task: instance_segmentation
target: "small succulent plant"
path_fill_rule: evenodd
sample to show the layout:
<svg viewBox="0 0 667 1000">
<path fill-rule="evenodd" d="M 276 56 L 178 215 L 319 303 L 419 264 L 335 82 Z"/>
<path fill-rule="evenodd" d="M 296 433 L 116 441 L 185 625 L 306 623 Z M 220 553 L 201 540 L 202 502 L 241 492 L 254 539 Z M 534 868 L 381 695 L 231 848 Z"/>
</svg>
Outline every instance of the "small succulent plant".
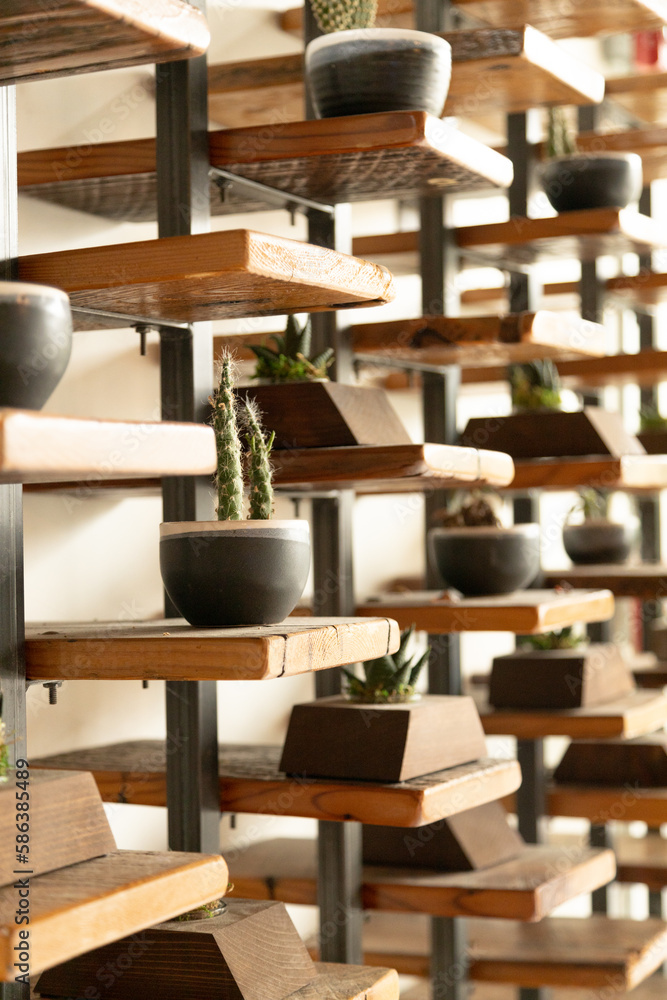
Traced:
<svg viewBox="0 0 667 1000">
<path fill-rule="evenodd" d="M 560 107 L 552 107 L 548 112 L 546 147 L 546 155 L 550 158 L 561 156 L 567 156 L 576 154 L 578 150 L 576 140 L 569 127 L 564 109 Z"/>
<path fill-rule="evenodd" d="M 270 458 L 274 435 L 268 436 L 262 426 L 259 411 L 254 401 L 246 400 L 240 405 L 234 391 L 234 367 L 230 353 L 224 353 L 220 361 L 218 385 L 210 401 L 213 409 L 212 422 L 216 440 L 217 466 L 215 479 L 217 495 L 216 515 L 218 520 L 243 520 L 244 460 L 240 428 L 245 429 L 248 452 L 246 464 L 250 499 L 250 519 L 269 520 L 273 512 L 272 472 Z"/>
<path fill-rule="evenodd" d="M 433 516 L 433 522 L 443 527 L 482 527 L 486 526 L 499 527 L 500 521 L 491 502 L 480 491 L 474 491 L 470 494 L 456 494 L 450 506 L 436 511 Z"/>
<path fill-rule="evenodd" d="M 588 640 L 586 636 L 574 632 L 573 626 L 567 626 L 559 630 L 547 632 L 539 635 L 521 637 L 519 647 L 523 649 L 542 650 L 573 649 L 585 644 Z"/>
<path fill-rule="evenodd" d="M 525 364 L 513 365 L 509 367 L 508 372 L 510 384 L 512 405 L 515 411 L 520 412 L 539 410 L 559 410 L 561 405 L 561 397 L 560 392 L 561 386 L 558 370 L 550 359 L 538 359 Z"/>
<path fill-rule="evenodd" d="M 302 327 L 294 316 L 289 316 L 284 334 L 269 336 L 274 343 L 274 347 L 246 344 L 256 356 L 257 362 L 253 378 L 260 378 L 275 382 L 311 381 L 327 377 L 327 370 L 333 361 L 333 348 L 328 348 L 315 357 L 309 358 L 311 343 L 311 330 L 310 317 Z"/>
<path fill-rule="evenodd" d="M 576 502 L 568 513 L 568 520 L 572 516 L 578 513 L 582 513 L 584 521 L 595 520 L 605 520 L 608 518 L 610 498 L 608 494 L 600 490 L 591 487 L 582 490 Z"/>
<path fill-rule="evenodd" d="M 321 30 L 326 33 L 349 29 L 373 27 L 377 11 L 377 0 L 309 0 L 316 20 Z"/>
<path fill-rule="evenodd" d="M 177 916 L 175 920 L 183 922 L 197 921 L 204 919 L 210 919 L 224 913 L 227 908 L 227 904 L 222 898 L 218 898 L 187 911 Z"/>
<path fill-rule="evenodd" d="M 639 413 L 640 425 L 640 432 L 648 432 L 663 431 L 667 430 L 667 417 L 660 414 L 657 406 L 646 406 L 641 408 Z"/>
<path fill-rule="evenodd" d="M 414 638 L 415 626 L 413 625 L 401 633 L 400 645 L 397 652 L 364 662 L 362 666 L 364 675 L 362 679 L 350 670 L 343 667 L 343 672 L 347 680 L 347 693 L 354 701 L 372 704 L 393 703 L 405 702 L 414 696 L 416 683 L 420 674 L 430 655 L 430 647 L 422 653 L 414 651 Z"/>
</svg>

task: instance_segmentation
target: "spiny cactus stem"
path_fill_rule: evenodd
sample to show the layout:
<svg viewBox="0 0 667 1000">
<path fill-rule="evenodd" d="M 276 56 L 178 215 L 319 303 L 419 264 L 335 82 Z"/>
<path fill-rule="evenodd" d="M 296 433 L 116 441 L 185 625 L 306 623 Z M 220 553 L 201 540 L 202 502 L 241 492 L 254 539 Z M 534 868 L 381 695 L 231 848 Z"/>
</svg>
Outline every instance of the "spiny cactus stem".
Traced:
<svg viewBox="0 0 667 1000">
<path fill-rule="evenodd" d="M 260 421 L 259 412 L 255 403 L 245 399 L 244 420 L 248 429 L 247 440 L 250 448 L 248 477 L 250 485 L 250 518 L 260 520 L 271 518 L 273 511 L 272 471 L 270 461 L 270 454 L 274 439 L 274 433 L 267 439 Z"/>
<path fill-rule="evenodd" d="M 243 500 L 243 485 L 241 455 L 241 446 L 239 437 L 236 410 L 236 399 L 233 392 L 233 365 L 230 355 L 224 355 L 221 361 L 218 387 L 213 399 L 213 426 L 216 439 L 217 457 L 216 483 L 217 493 L 217 502 L 216 515 L 218 520 L 241 520 L 243 516 L 242 504 Z"/>
</svg>

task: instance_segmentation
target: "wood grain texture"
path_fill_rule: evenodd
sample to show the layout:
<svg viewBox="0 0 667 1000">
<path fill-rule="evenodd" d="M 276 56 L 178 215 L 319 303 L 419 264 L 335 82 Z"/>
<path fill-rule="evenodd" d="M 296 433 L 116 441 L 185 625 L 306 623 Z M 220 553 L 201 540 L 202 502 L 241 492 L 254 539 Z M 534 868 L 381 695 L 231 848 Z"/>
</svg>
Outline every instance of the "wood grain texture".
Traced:
<svg viewBox="0 0 667 1000">
<path fill-rule="evenodd" d="M 606 95 L 616 103 L 633 115 L 637 120 L 652 124 L 667 123 L 667 72 L 657 69 L 639 74 L 632 74 L 621 77 L 613 77 L 606 80 Z"/>
<path fill-rule="evenodd" d="M 646 253 L 665 245 L 665 234 L 654 220 L 628 209 L 602 209 L 569 212 L 547 218 L 535 219 L 516 217 L 507 222 L 461 227 L 455 230 L 455 239 L 464 256 L 489 265 L 517 270 L 529 270 L 537 261 L 552 258 L 576 258 L 588 261 L 607 254 Z"/>
<path fill-rule="evenodd" d="M 618 739 L 608 740 L 576 740 L 571 742 L 554 772 L 553 779 L 557 785 L 590 784 L 620 787 L 630 784 L 640 788 L 667 788 L 667 735 L 663 732 L 631 740 Z"/>
<path fill-rule="evenodd" d="M 379 358 L 396 363 L 438 366 L 467 363 L 500 365 L 524 361 L 540 357 L 549 357 L 556 360 L 584 355 L 602 355 L 604 351 L 604 328 L 597 324 L 556 313 L 541 311 L 534 313 L 525 313 L 475 317 L 426 316 L 413 320 L 353 325 L 350 329 L 353 352 L 374 362 Z"/>
<path fill-rule="evenodd" d="M 629 739 L 650 733 L 663 726 L 667 720 L 667 697 L 661 693 L 641 689 L 621 699 L 600 705 L 584 708 L 564 710 L 521 710 L 503 709 L 493 710 L 480 703 L 480 714 L 486 735 L 512 735 L 520 739 L 537 739 L 546 736 L 567 736 L 580 739 L 612 738 L 618 736 Z"/>
<path fill-rule="evenodd" d="M 212 429 L 201 425 L 167 422 L 145 422 L 117 421 L 54 416 L 36 411 L 0 408 L 0 482 L 44 482 L 81 477 L 74 485 L 81 490 L 100 480 L 152 476 L 209 474 L 215 470 L 215 443 Z"/>
<path fill-rule="evenodd" d="M 654 491 L 667 487 L 667 455 L 629 455 L 618 458 L 593 458 L 515 462 L 515 476 L 509 489 L 513 490 L 540 489 L 561 489 L 569 487 L 590 486 L 606 489 L 621 489 Z"/>
<path fill-rule="evenodd" d="M 478 485 L 505 485 L 511 482 L 514 472 L 512 460 L 503 453 L 429 443 L 405 445 L 301 449 L 273 455 L 274 483 L 277 488 L 322 489 L 356 488 L 368 492 L 410 492 L 431 486 Z"/>
<path fill-rule="evenodd" d="M 182 680 L 262 680 L 330 668 L 384 655 L 398 649 L 399 633 L 395 622 L 378 616 L 374 618 L 306 619 L 290 618 L 279 625 L 221 629 L 193 629 L 180 619 L 145 622 L 73 623 L 66 625 L 34 625 L 27 628 L 26 654 L 27 670 L 32 679 L 133 679 L 144 678 Z"/>
<path fill-rule="evenodd" d="M 55 772 L 34 772 L 26 789 L 18 788 L 14 771 L 10 771 L 7 782 L 0 785 L 0 887 L 9 885 L 16 881 L 16 871 L 23 867 L 37 875 L 106 854 L 114 850 L 116 846 L 98 791 L 89 773 Z M 25 822 L 25 811 L 29 816 L 29 851 L 20 853 L 25 860 L 24 865 L 18 860 L 16 837 L 18 824 Z M 17 801 L 29 805 L 29 809 L 17 812 Z M 67 808 L 63 810 L 63 802 L 67 802 Z"/>
<path fill-rule="evenodd" d="M 156 63 L 200 55 L 207 49 L 210 37 L 204 14 L 182 0 L 51 0 L 46 4 L 39 0 L 4 0 L 0 17 L 0 85 L 146 63 Z"/>
<path fill-rule="evenodd" d="M 131 997 L 140 997 L 144 1000 L 198 1000 L 204 995 L 211 1000 L 283 1000 L 316 979 L 316 969 L 283 903 L 229 899 L 224 914 L 199 921 L 170 921 L 148 929 L 141 936 L 139 948 L 134 937 L 125 938 L 104 947 L 95 949 L 43 973 L 37 985 L 39 993 L 52 997 L 84 997 L 100 987 L 99 969 L 121 968 L 124 975 L 104 978 L 104 991 L 109 1000 L 127 1000 Z"/>
<path fill-rule="evenodd" d="M 525 845 L 516 858 L 473 872 L 446 873 L 427 869 L 419 870 L 366 865 L 363 872 L 362 903 L 364 909 L 448 917 L 479 917 L 529 921 L 541 919 L 562 903 L 613 878 L 615 866 L 612 852 L 580 848 L 560 848 Z M 279 839 L 262 842 L 234 855 L 231 864 L 234 881 L 233 894 L 263 899 L 279 899 L 285 902 L 314 905 L 316 901 L 316 842 L 297 839 Z"/>
<path fill-rule="evenodd" d="M 384 303 L 393 297 L 392 276 L 382 267 L 324 248 L 243 229 L 33 255 L 20 259 L 18 271 L 20 280 L 56 285 L 67 291 L 72 305 L 161 320 L 187 323 L 232 317 L 321 310 Z"/>
<path fill-rule="evenodd" d="M 528 590 L 497 596 L 455 599 L 442 592 L 434 591 L 386 595 L 366 602 L 357 607 L 358 614 L 386 613 L 397 620 L 402 629 L 415 621 L 417 629 L 436 634 L 470 631 L 507 631 L 519 634 L 534 634 L 559 628 L 578 622 L 607 620 L 613 613 L 613 598 L 609 590 L 559 592 L 543 590 Z"/>
<path fill-rule="evenodd" d="M 366 823 L 407 827 L 420 826 L 501 797 L 516 789 L 520 782 L 520 771 L 516 761 L 486 759 L 398 784 L 324 780 L 299 777 L 288 778 L 277 769 L 282 747 L 242 745 L 220 747 L 220 798 L 222 811 L 301 816 L 334 821 L 354 820 Z M 166 805 L 165 745 L 158 741 L 136 741 L 33 760 L 31 766 L 63 769 L 92 770 L 104 800 L 156 805 Z"/>
<path fill-rule="evenodd" d="M 547 802 L 547 813 L 552 816 L 564 816 L 584 818 L 595 824 L 601 825 L 613 820 L 624 822 L 642 821 L 655 828 L 667 821 L 667 789 L 640 789 L 633 784 L 616 788 L 589 785 L 567 786 L 550 785 L 548 789 Z"/>
<path fill-rule="evenodd" d="M 182 853 L 120 851 L 30 879 L 30 971 L 33 975 L 85 952 L 141 930 L 224 894 L 228 883 L 227 866 L 220 856 Z M 0 981 L 14 980 L 14 946 L 18 944 L 20 927 L 15 924 L 14 916 L 18 900 L 18 889 L 10 886 L 0 890 Z"/>
<path fill-rule="evenodd" d="M 544 578 L 546 584 L 551 586 L 592 587 L 603 585 L 613 593 L 615 597 L 630 597 L 648 601 L 667 597 L 667 566 L 656 564 L 642 565 L 602 565 L 578 566 L 567 570 L 547 571 Z"/>
</svg>

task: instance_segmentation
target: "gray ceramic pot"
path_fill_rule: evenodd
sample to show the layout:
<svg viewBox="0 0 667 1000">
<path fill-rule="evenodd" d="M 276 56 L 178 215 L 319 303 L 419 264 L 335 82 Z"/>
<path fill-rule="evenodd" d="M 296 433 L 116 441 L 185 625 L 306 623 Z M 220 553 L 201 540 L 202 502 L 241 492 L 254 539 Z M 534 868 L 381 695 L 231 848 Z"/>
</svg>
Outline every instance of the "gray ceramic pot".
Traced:
<svg viewBox="0 0 667 1000">
<path fill-rule="evenodd" d="M 2 281 L 0 285 L 0 406 L 37 409 L 44 405 L 63 375 L 70 357 L 72 338 L 72 322 L 68 296 L 58 288 L 20 282 Z"/>
<path fill-rule="evenodd" d="M 552 207 L 558 212 L 563 212 L 606 207 L 623 208 L 640 197 L 642 188 L 642 161 L 638 155 L 632 153 L 598 152 L 589 154 L 583 153 L 552 158 L 538 166 L 538 179 Z"/>
<path fill-rule="evenodd" d="M 617 564 L 625 562 L 629 556 L 636 533 L 636 526 L 633 522 L 627 523 L 616 523 L 601 519 L 590 519 L 579 525 L 566 525 L 563 529 L 563 542 L 566 553 L 574 564 Z"/>
<path fill-rule="evenodd" d="M 318 37 L 306 46 L 305 68 L 315 112 L 318 118 L 404 110 L 425 111 L 438 117 L 442 115 L 451 77 L 451 45 L 437 35 L 408 29 L 382 28 L 342 30 Z"/>
<path fill-rule="evenodd" d="M 506 528 L 484 527 L 453 527 L 434 528 L 429 533 L 430 555 L 441 576 L 445 586 L 452 587 L 466 596 L 480 596 L 510 593 L 528 586 L 538 573 L 540 563 L 539 524 L 531 523 Z"/>
<path fill-rule="evenodd" d="M 201 627 L 223 627 L 277 624 L 290 614 L 303 592 L 310 566 L 309 523 L 304 520 L 247 520 L 243 521 L 181 522 L 163 523 L 160 527 L 160 569 L 167 593 L 180 613 L 191 625 Z"/>
</svg>

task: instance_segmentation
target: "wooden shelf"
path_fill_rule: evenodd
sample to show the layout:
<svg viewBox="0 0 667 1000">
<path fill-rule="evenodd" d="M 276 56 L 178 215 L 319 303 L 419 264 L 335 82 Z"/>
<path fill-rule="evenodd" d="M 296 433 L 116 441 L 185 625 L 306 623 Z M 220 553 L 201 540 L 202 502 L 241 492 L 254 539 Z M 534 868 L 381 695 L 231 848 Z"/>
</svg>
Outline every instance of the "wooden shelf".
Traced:
<svg viewBox="0 0 667 1000">
<path fill-rule="evenodd" d="M 655 491 L 667 487 L 667 456 L 645 455 L 628 455 L 620 458 L 601 457 L 561 460 L 519 461 L 515 462 L 515 476 L 510 486 L 510 490 L 549 489 L 566 490 L 578 487 L 590 486 L 608 489 L 623 489 L 641 491 Z"/>
<path fill-rule="evenodd" d="M 657 306 L 667 301 L 667 274 L 659 272 L 642 270 L 636 275 L 622 276 L 610 279 L 606 282 L 607 293 L 638 306 L 651 307 Z"/>
<path fill-rule="evenodd" d="M 577 134 L 577 148 L 583 152 L 597 152 L 604 151 L 636 153 L 641 157 L 643 166 L 643 178 L 644 186 L 667 175 L 667 128 L 635 128 L 611 133 L 587 132 Z M 651 102 L 645 94 L 644 103 Z M 667 74 L 665 74 L 665 82 L 667 88 Z M 667 105 L 665 121 L 667 121 Z"/>
<path fill-rule="evenodd" d="M 227 231 L 33 255 L 19 259 L 19 280 L 55 285 L 69 293 L 71 305 L 141 317 L 155 321 L 187 323 L 226 318 L 323 310 L 384 303 L 393 297 L 393 279 L 386 269 L 328 249 L 246 230 Z"/>
<path fill-rule="evenodd" d="M 350 329 L 352 348 L 359 359 L 374 363 L 383 362 L 399 367 L 441 367 L 453 364 L 498 365 L 506 365 L 547 357 L 556 360 L 575 357 L 604 354 L 604 329 L 601 325 L 562 314 L 540 311 L 533 313 L 524 313 L 479 317 L 462 317 L 426 316 L 418 319 L 354 325 Z"/>
<path fill-rule="evenodd" d="M 607 787 L 579 785 L 568 786 L 551 784 L 548 788 L 547 799 L 547 813 L 552 816 L 584 818 L 595 824 L 603 824 L 611 820 L 618 820 L 624 822 L 642 821 L 655 828 L 667 821 L 667 788 Z"/>
<path fill-rule="evenodd" d="M 619 991 L 637 988 L 664 960 L 667 953 L 667 924 L 655 919 L 641 921 L 593 915 L 585 918 L 552 917 L 535 924 L 498 920 L 472 920 L 468 922 L 470 968 L 469 978 L 477 982 L 512 983 L 518 986 L 605 990 L 613 982 L 614 996 L 625 996 Z M 413 917 L 393 915 L 375 922 L 373 916 L 364 929 L 364 960 L 390 963 L 400 973 L 427 976 L 431 948 L 428 924 Z M 580 993 L 576 1000 L 595 1000 Z M 631 996 L 646 996 L 643 992 Z"/>
<path fill-rule="evenodd" d="M 516 271 L 529 270 L 537 261 L 570 258 L 589 261 L 605 255 L 621 255 L 627 253 L 645 254 L 665 244 L 665 236 L 659 224 L 654 220 L 629 209 L 602 208 L 590 210 L 568 212 L 542 219 L 514 218 L 507 222 L 463 227 L 455 230 L 456 243 L 464 255 L 478 263 Z"/>
<path fill-rule="evenodd" d="M 220 803 L 222 811 L 308 817 L 332 821 L 356 820 L 363 823 L 404 827 L 421 826 L 499 798 L 514 791 L 520 783 L 520 770 L 516 761 L 483 760 L 427 775 L 421 778 L 390 785 L 370 782 L 288 777 L 277 769 L 283 747 L 242 745 L 220 747 Z M 127 743 L 58 755 L 31 761 L 31 766 L 92 771 L 104 800 L 164 806 L 166 802 L 165 744 L 158 741 L 135 741 Z"/>
<path fill-rule="evenodd" d="M 296 451 L 273 452 L 274 485 L 279 488 L 300 490 L 357 489 L 367 493 L 412 492 L 431 487 L 490 485 L 506 485 L 512 481 L 514 463 L 505 453 L 435 444 L 413 444 L 380 446 L 355 446 L 301 449 Z"/>
<path fill-rule="evenodd" d="M 196 629 L 184 623 L 182 619 L 131 623 L 123 622 L 28 626 L 26 630 L 26 668 L 28 678 L 44 680 L 77 679 L 258 680 L 287 676 L 344 665 L 384 655 L 398 649 L 399 635 L 397 624 L 386 618 L 290 618 L 279 625 L 220 629 Z"/>
<path fill-rule="evenodd" d="M 566 38 L 636 31 L 643 28 L 660 29 L 667 19 L 667 12 L 660 0 L 616 0 L 611 6 L 602 0 L 593 0 L 584 5 L 564 5 L 555 0 L 458 0 L 457 4 L 468 16 L 501 29 L 513 29 L 527 22 L 554 38 Z M 379 0 L 377 26 L 414 27 L 414 8 L 412 0 Z M 282 12 L 279 23 L 284 31 L 302 32 L 302 7 Z"/>
<path fill-rule="evenodd" d="M 641 837 L 621 836 L 614 838 L 613 848 L 617 861 L 616 881 L 626 883 L 637 883 L 646 885 L 650 891 L 660 891 L 667 886 L 667 841 L 658 833 L 648 833 Z"/>
<path fill-rule="evenodd" d="M 649 70 L 641 73 L 606 79 L 606 96 L 632 114 L 634 118 L 647 123 L 656 124 L 667 122 L 667 72 L 659 70 L 653 71 Z"/>
<path fill-rule="evenodd" d="M 667 593 L 667 566 L 656 564 L 638 565 L 583 565 L 560 571 L 550 571 L 545 574 L 544 581 L 547 586 L 596 587 L 603 585 L 617 597 L 638 598 L 642 600 L 653 600 L 663 598 Z"/>
<path fill-rule="evenodd" d="M 194 424 L 161 422 L 126 422 L 54 416 L 37 411 L 0 408 L 0 483 L 40 483 L 77 477 L 76 488 L 85 490 L 103 480 L 166 475 L 200 475 L 213 473 L 216 464 L 214 436 L 211 428 Z"/>
<path fill-rule="evenodd" d="M 204 14 L 183 0 L 153 0 L 141 3 L 131 0 L 52 0 L 47 4 L 39 0 L 5 0 L 0 20 L 0 85 L 147 63 L 157 63 L 200 55 L 208 48 L 210 36 Z"/>
<path fill-rule="evenodd" d="M 102 857 L 72 865 L 44 875 L 30 878 L 30 974 L 34 975 L 59 963 L 168 919 L 225 893 L 228 882 L 227 866 L 220 856 L 168 852 L 117 851 Z M 13 981 L 16 971 L 13 966 L 20 928 L 14 920 L 18 901 L 17 888 L 9 886 L 0 890 L 0 982 Z"/>
<path fill-rule="evenodd" d="M 634 667 L 633 668 L 633 673 L 636 684 L 641 688 L 659 689 L 667 686 L 667 663 L 663 662 L 656 662 Z"/>
<path fill-rule="evenodd" d="M 407 111 L 282 123 L 268 139 L 266 127 L 250 126 L 208 133 L 210 164 L 282 192 L 329 204 L 392 197 L 408 198 L 428 194 L 510 186 L 512 178 L 512 161 L 450 125 L 425 113 Z M 112 219 L 140 221 L 156 219 L 155 141 L 147 139 L 95 144 L 85 157 L 66 147 L 19 154 L 19 192 Z M 224 200 L 215 181 L 211 185 L 211 210 L 214 215 L 266 209 L 267 202 L 235 184 L 227 185 Z"/>
<path fill-rule="evenodd" d="M 483 727 L 486 735 L 510 735 L 523 740 L 539 739 L 546 736 L 567 736 L 574 739 L 588 739 L 622 737 L 629 739 L 650 733 L 662 727 L 667 721 L 667 696 L 651 691 L 639 690 L 621 699 L 586 708 L 562 710 L 546 709 L 542 710 L 492 709 L 484 704 L 478 704 Z"/>
<path fill-rule="evenodd" d="M 557 45 L 546 35 L 527 24 L 515 24 L 510 28 L 503 24 L 501 31 L 490 27 L 437 33 L 452 45 L 452 77 L 442 116 L 461 116 L 480 115 L 499 110 L 505 113 L 525 111 L 539 105 L 600 103 L 604 93 L 604 80 L 601 75 Z M 301 54 L 294 54 L 256 60 L 220 64 L 209 67 L 209 117 L 227 128 L 269 123 L 274 119 L 276 106 L 280 108 L 281 122 L 303 119 L 304 98 Z"/>
<path fill-rule="evenodd" d="M 614 990 L 614 1000 L 663 1000 L 665 981 L 661 972 L 657 972 L 631 991 L 621 990 Z M 512 985 L 479 982 L 470 984 L 470 991 L 465 1000 L 516 1000 L 516 988 Z M 401 991 L 401 1000 L 433 1000 L 430 982 L 423 978 L 407 990 Z M 559 988 L 553 1000 L 600 1000 L 600 990 L 567 989 Z"/>
<path fill-rule="evenodd" d="M 570 360 L 556 358 L 555 363 L 564 386 L 573 389 L 581 389 L 603 387 L 609 385 L 618 386 L 628 384 L 650 387 L 667 380 L 667 351 L 646 350 L 633 354 L 623 354 L 592 358 L 581 358 Z M 507 374 L 505 368 L 480 365 L 467 367 L 462 370 L 462 382 L 469 384 L 484 382 L 507 381 Z"/>
<path fill-rule="evenodd" d="M 454 599 L 446 593 L 434 591 L 384 595 L 380 598 L 366 601 L 357 608 L 357 613 L 364 615 L 383 613 L 398 621 L 400 627 L 405 628 L 414 622 L 417 629 L 433 634 L 469 631 L 508 631 L 517 634 L 535 634 L 567 626 L 576 622 L 588 622 L 605 620 L 613 616 L 614 600 L 609 590 L 556 592 L 549 590 L 525 590 L 506 595 Z"/>
<path fill-rule="evenodd" d="M 454 873 L 371 866 L 364 867 L 362 891 L 362 908 L 445 917 L 498 917 L 527 921 L 541 920 L 561 904 L 612 880 L 615 869 L 613 852 L 584 849 L 578 852 L 554 847 L 527 846 L 517 858 L 478 871 Z M 280 838 L 255 844 L 234 857 L 234 888 L 232 895 L 254 899 L 275 899 L 288 903 L 317 905 L 316 841 L 291 838 Z"/>
</svg>

